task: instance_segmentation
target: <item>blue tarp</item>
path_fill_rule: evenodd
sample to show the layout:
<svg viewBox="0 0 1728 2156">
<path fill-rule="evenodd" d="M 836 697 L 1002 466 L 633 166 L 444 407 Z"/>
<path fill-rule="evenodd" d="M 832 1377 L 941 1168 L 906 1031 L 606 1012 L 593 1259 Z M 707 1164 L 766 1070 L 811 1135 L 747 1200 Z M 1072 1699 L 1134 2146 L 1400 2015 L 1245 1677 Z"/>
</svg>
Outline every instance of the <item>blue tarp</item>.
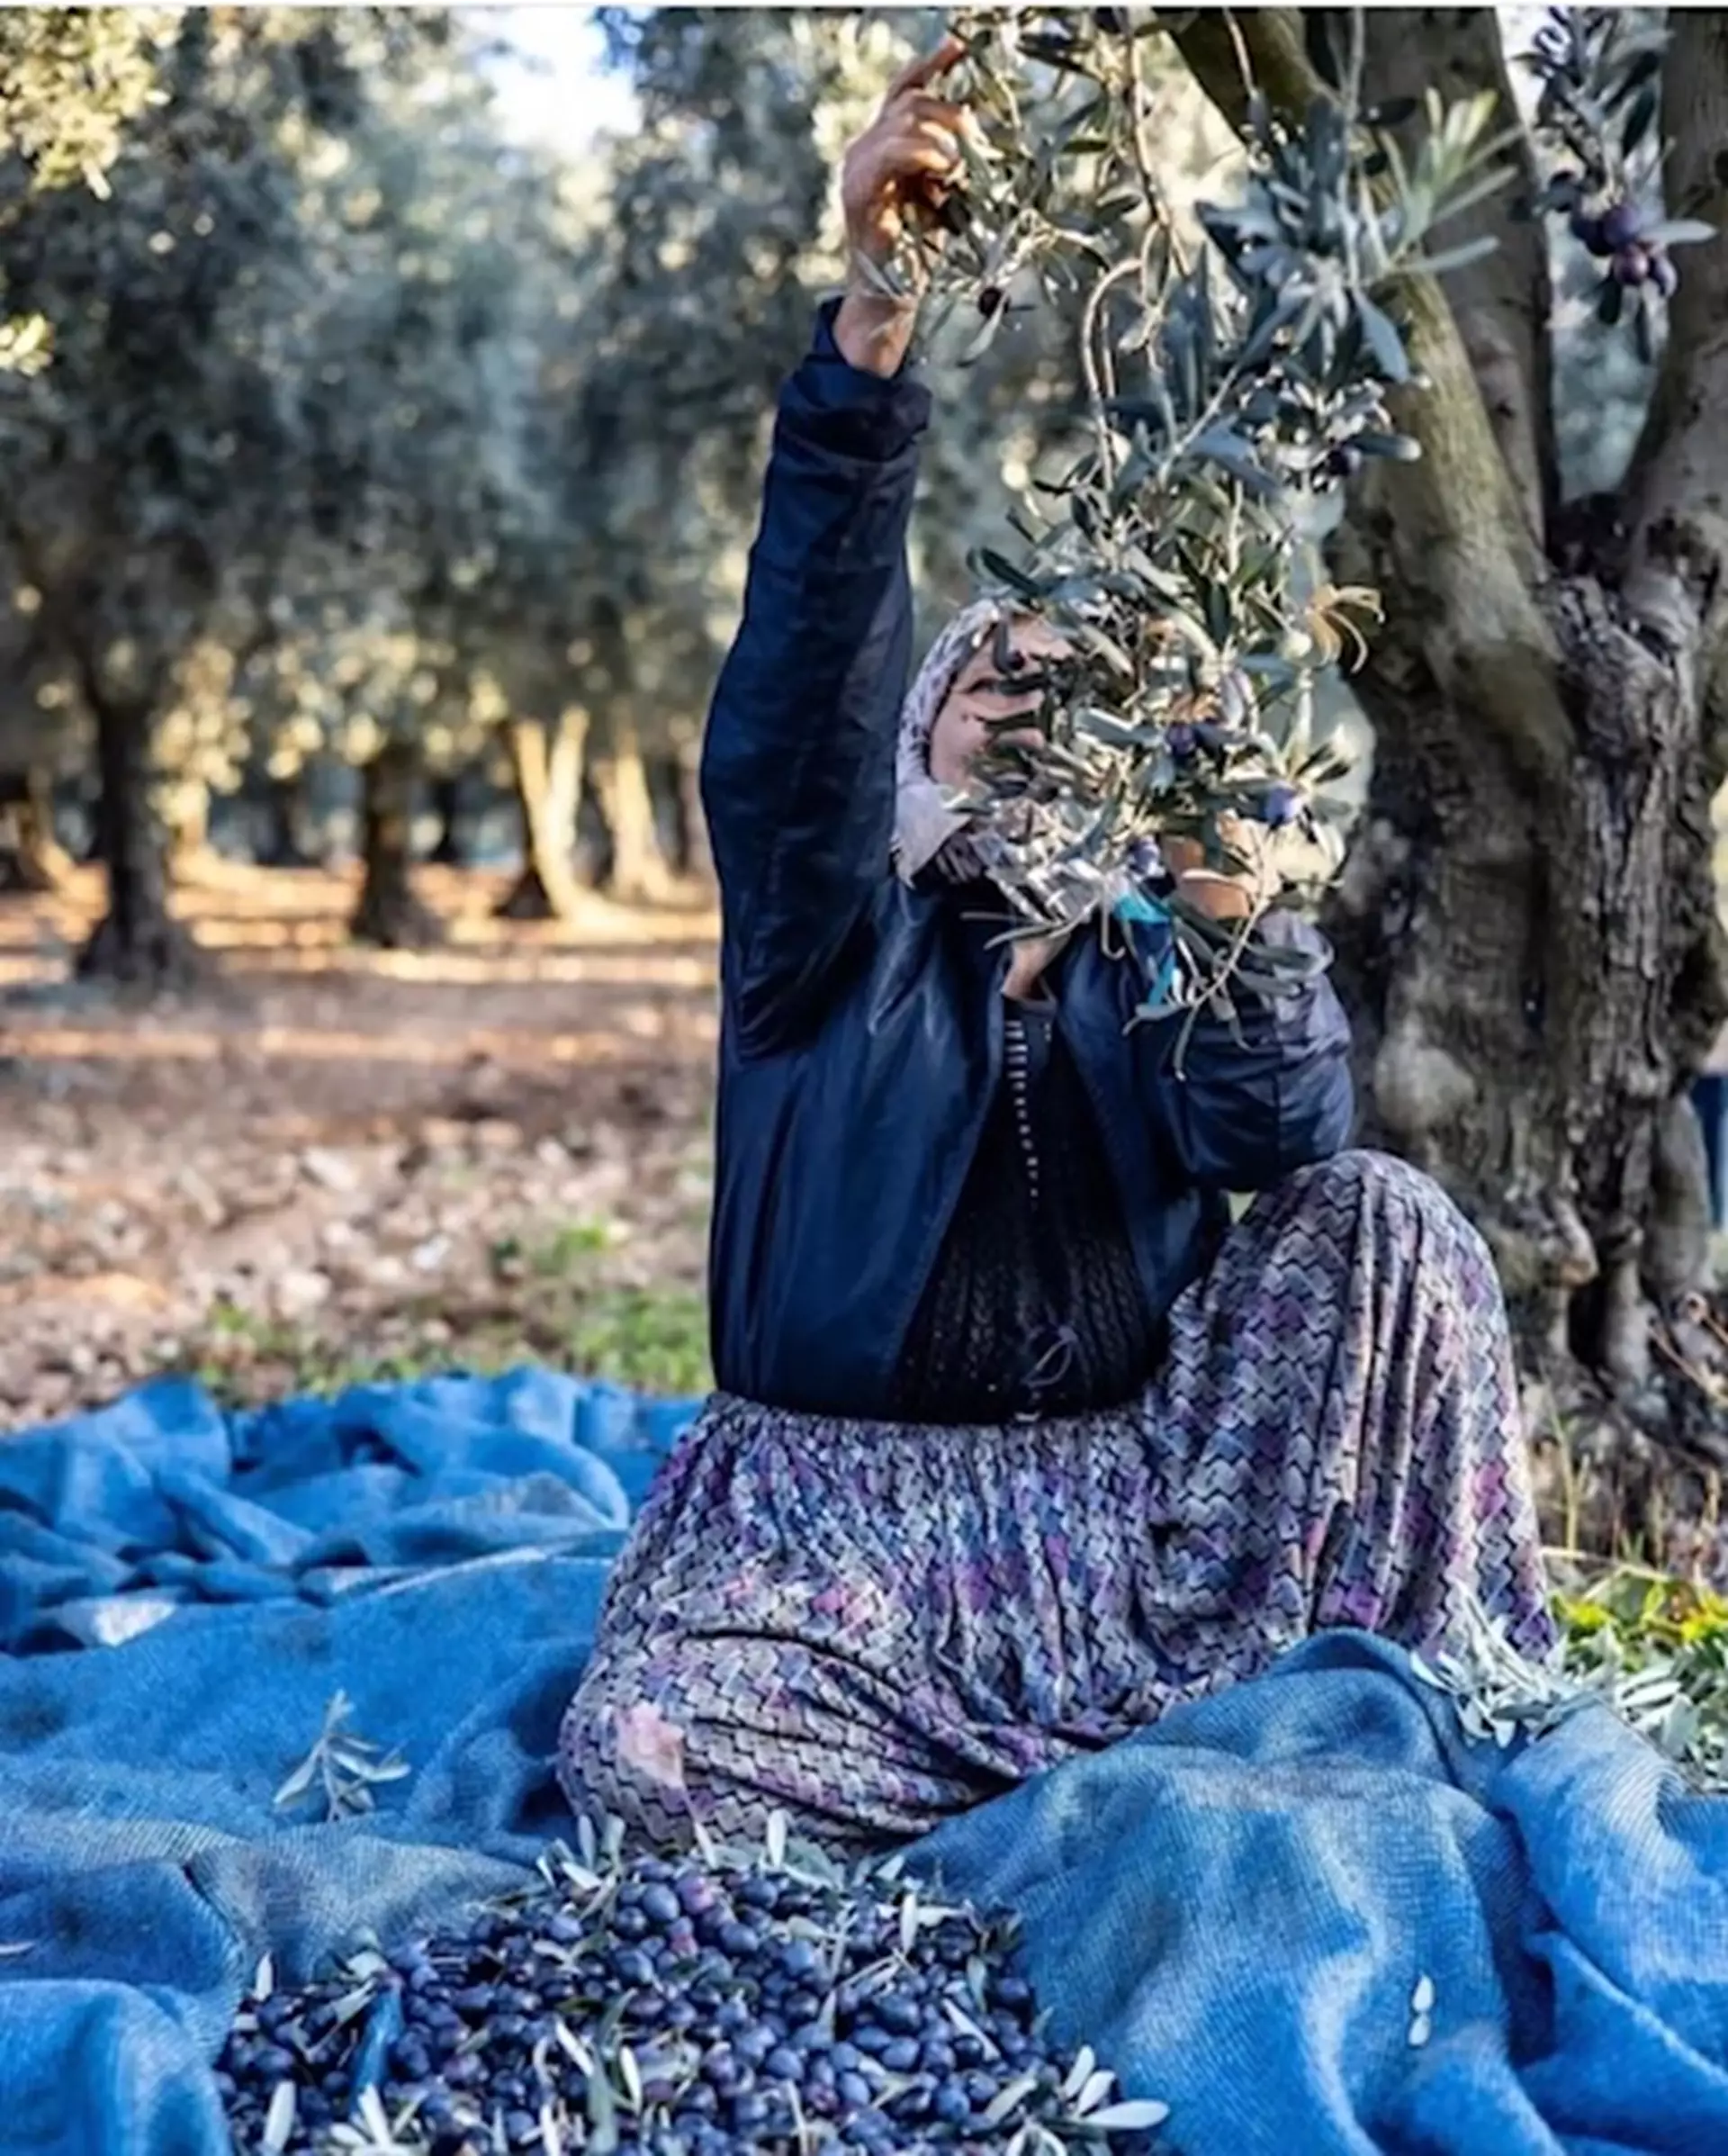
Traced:
<svg viewBox="0 0 1728 2156">
<path fill-rule="evenodd" d="M 427 1925 L 512 1881 L 562 1818 L 548 1754 L 588 1645 L 605 1569 L 654 1466 L 690 1411 L 540 1373 L 374 1389 L 230 1419 L 192 1386 L 166 1383 L 103 1412 L 0 1444 L 0 2147 L 23 2156 L 220 2156 L 229 2144 L 206 2066 L 263 1952 L 291 1982 L 357 1935 Z M 1343 1633 L 1298 1649 L 1269 1674 L 948 1827 L 925 1851 L 952 1885 L 1023 1910 L 1030 1971 L 1066 2034 L 1092 2042 L 1132 2092 L 1169 2101 L 1168 2146 L 1191 2156 L 1656 2152 L 1728 2156 L 1728 1803 L 1688 1797 L 1650 1750 L 1595 1709 L 1510 1755 L 1464 1748 L 1448 1707 L 1392 1649 Z M 341 1688 L 362 1735 L 400 1750 L 414 1772 L 381 1790 L 376 1818 L 340 1826 L 292 1825 L 271 1804 Z M 1412 1993 L 1432 1982 L 1432 2035 L 1411 2045 Z"/>
</svg>

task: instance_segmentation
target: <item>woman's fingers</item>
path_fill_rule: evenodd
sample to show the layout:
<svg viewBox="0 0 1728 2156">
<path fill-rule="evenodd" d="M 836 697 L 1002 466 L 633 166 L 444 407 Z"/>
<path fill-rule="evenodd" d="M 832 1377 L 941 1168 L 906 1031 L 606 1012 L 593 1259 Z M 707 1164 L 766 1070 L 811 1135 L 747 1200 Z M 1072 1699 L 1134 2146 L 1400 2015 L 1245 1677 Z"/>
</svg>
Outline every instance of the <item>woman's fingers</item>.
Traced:
<svg viewBox="0 0 1728 2156">
<path fill-rule="evenodd" d="M 850 146 L 842 169 L 842 194 L 851 244 L 868 257 L 880 259 L 904 230 L 910 201 L 920 200 L 933 208 L 965 171 L 960 142 L 969 117 L 962 107 L 927 92 L 925 87 L 965 50 L 959 40 L 950 38 L 901 72 L 873 124 Z"/>
<path fill-rule="evenodd" d="M 856 185 L 867 198 L 893 181 L 914 177 L 952 178 L 962 167 L 957 144 L 941 131 L 910 129 L 886 132 L 866 142 L 856 173 Z"/>
<path fill-rule="evenodd" d="M 926 94 L 927 86 L 963 55 L 966 47 L 958 38 L 950 36 L 899 73 L 874 123 L 850 147 L 842 167 L 841 190 L 849 248 L 859 264 L 886 263 L 914 219 L 922 225 L 942 203 L 963 168 L 958 136 L 967 116 L 950 102 Z M 883 296 L 864 279 L 861 266 L 835 324 L 841 350 L 854 365 L 887 376 L 903 362 L 917 303 L 914 292 L 888 302 L 893 320 L 885 330 Z"/>
<path fill-rule="evenodd" d="M 965 51 L 964 41 L 951 34 L 945 37 L 932 51 L 912 61 L 895 79 L 887 94 L 884 108 L 906 93 L 921 89 L 955 63 Z"/>
<path fill-rule="evenodd" d="M 955 135 L 950 130 L 932 122 L 923 122 L 887 131 L 884 137 L 885 152 L 888 161 L 917 152 L 932 151 L 957 171 L 962 164 L 960 147 Z"/>
<path fill-rule="evenodd" d="M 958 168 L 958 161 L 952 150 L 917 141 L 913 141 L 896 148 L 885 168 L 887 176 L 897 177 L 915 174 L 931 174 L 946 177 L 952 176 Z"/>
<path fill-rule="evenodd" d="M 947 150 L 958 164 L 960 154 L 960 138 L 967 118 L 958 109 L 932 100 L 926 105 L 884 113 L 860 140 L 857 147 L 873 154 L 885 146 L 902 143 L 913 140 L 925 140 Z"/>
<path fill-rule="evenodd" d="M 878 125 L 897 125 L 909 120 L 935 123 L 957 134 L 969 124 L 968 108 L 948 100 L 926 95 L 916 95 L 894 103 L 878 117 Z"/>
</svg>

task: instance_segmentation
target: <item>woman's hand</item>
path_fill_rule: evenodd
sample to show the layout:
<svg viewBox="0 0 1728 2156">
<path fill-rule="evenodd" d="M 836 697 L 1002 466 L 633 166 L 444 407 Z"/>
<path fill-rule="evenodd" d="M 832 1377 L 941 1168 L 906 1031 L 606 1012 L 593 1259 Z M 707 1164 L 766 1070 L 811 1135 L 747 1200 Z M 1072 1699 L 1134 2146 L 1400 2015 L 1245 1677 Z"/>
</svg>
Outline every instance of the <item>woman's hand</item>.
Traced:
<svg viewBox="0 0 1728 2156">
<path fill-rule="evenodd" d="M 1220 818 L 1220 835 L 1228 847 L 1249 864 L 1244 871 L 1229 874 L 1205 867 L 1203 846 L 1194 839 L 1173 837 L 1159 840 L 1159 851 L 1174 879 L 1179 895 L 1190 904 L 1217 920 L 1241 920 L 1261 909 L 1276 896 L 1280 883 L 1267 832 L 1232 816 Z"/>
<path fill-rule="evenodd" d="M 892 298 L 873 284 L 862 264 L 886 266 L 912 230 L 921 229 L 963 168 L 958 136 L 969 122 L 965 109 L 929 94 L 925 86 L 961 56 L 963 43 L 950 35 L 932 52 L 908 66 L 896 80 L 873 123 L 850 148 L 842 164 L 842 197 L 850 269 L 848 289 L 834 322 L 834 341 L 850 365 L 886 377 L 899 371 L 911 341 L 919 297 Z"/>
</svg>

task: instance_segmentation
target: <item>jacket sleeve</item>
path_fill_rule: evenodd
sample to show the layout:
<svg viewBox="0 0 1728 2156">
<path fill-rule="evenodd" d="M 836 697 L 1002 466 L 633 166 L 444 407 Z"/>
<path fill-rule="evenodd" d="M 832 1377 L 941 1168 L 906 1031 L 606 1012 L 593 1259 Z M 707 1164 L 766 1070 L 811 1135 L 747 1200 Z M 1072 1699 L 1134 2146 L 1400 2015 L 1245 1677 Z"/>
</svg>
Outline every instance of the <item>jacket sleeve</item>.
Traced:
<svg viewBox="0 0 1728 2156">
<path fill-rule="evenodd" d="M 1194 1183 L 1244 1193 L 1270 1187 L 1295 1169 L 1333 1157 L 1349 1142 L 1354 1117 L 1348 1022 L 1326 970 L 1276 995 L 1237 994 L 1235 1022 L 1204 1006 L 1179 1054 L 1182 1020 L 1164 1020 L 1171 1043 L 1159 1084 L 1159 1110 L 1167 1141 Z M 1331 949 L 1318 931 L 1292 913 L 1274 911 L 1264 916 L 1254 932 L 1263 943 L 1298 948 L 1329 961 Z"/>
<path fill-rule="evenodd" d="M 851 368 L 833 344 L 832 305 L 822 311 L 812 351 L 782 390 L 741 625 L 718 682 L 706 729 L 700 782 L 724 907 L 722 985 L 735 1044 L 744 1055 L 770 1051 L 816 1013 L 820 997 L 889 871 L 895 807 L 896 732 L 911 658 L 912 613 L 905 541 L 917 472 L 918 439 L 929 419 L 930 392 L 906 372 L 887 380 Z"/>
</svg>

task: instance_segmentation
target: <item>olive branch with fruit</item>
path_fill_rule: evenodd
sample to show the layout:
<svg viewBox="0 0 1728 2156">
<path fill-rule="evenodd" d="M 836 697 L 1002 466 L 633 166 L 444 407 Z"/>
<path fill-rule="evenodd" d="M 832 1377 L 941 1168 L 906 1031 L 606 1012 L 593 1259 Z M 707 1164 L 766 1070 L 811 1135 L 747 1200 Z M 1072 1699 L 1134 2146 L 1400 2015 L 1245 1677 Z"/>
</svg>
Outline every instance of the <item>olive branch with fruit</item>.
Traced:
<svg viewBox="0 0 1728 2156">
<path fill-rule="evenodd" d="M 1345 805 L 1328 791 L 1350 766 L 1336 738 L 1316 736 L 1315 686 L 1323 670 L 1364 656 L 1378 595 L 1330 582 L 1323 554 L 1350 481 L 1370 462 L 1419 455 L 1392 414 L 1399 395 L 1422 390 L 1399 325 L 1400 286 L 1479 257 L 1493 239 L 1431 249 L 1436 228 L 1512 180 L 1491 94 L 1448 105 L 1431 91 L 1416 149 L 1399 140 L 1417 107 L 1363 107 L 1347 88 L 1289 116 L 1251 94 L 1240 198 L 1201 208 L 1202 244 L 1185 247 L 1158 184 L 1146 132 L 1145 41 L 1162 27 L 1148 10 L 959 14 L 950 25 L 961 48 L 942 92 L 969 113 L 959 185 L 937 192 L 901 258 L 868 272 L 886 292 L 925 292 L 925 340 L 964 335 L 961 361 L 976 360 L 1038 288 L 1076 302 L 1087 439 L 1066 471 L 1035 479 L 1010 518 L 1020 546 L 982 549 L 973 562 L 982 587 L 1011 614 L 1039 617 L 1058 631 L 1065 649 L 1012 683 L 1042 691 L 1034 744 L 1002 743 L 982 763 L 969 806 L 1012 832 L 1015 932 L 1037 935 L 1151 906 L 1171 921 L 1181 963 L 1165 968 L 1143 1007 L 1147 1016 L 1229 1008 L 1232 985 L 1273 991 L 1318 961 L 1249 933 L 1273 896 L 1312 906 L 1341 866 Z M 1685 223 L 1645 228 L 1629 206 L 1624 161 L 1651 123 L 1649 46 L 1634 47 L 1591 12 L 1543 31 L 1529 62 L 1544 81 L 1538 137 L 1574 158 L 1526 211 L 1583 216 L 1617 295 L 1636 289 L 1642 322 L 1674 286 L 1669 248 L 1704 232 Z M 1215 920 L 1174 894 L 1151 898 L 1162 845 L 1194 847 L 1215 873 L 1256 876 L 1255 913 L 1244 922 Z"/>
<path fill-rule="evenodd" d="M 1536 138 L 1550 155 L 1552 169 L 1532 208 L 1537 213 L 1565 215 L 1573 237 L 1604 266 L 1595 294 L 1598 317 L 1610 328 L 1630 314 L 1641 357 L 1653 359 L 1663 303 L 1677 292 L 1680 275 L 1670 250 L 1713 238 L 1713 228 L 1698 220 L 1650 218 L 1637 201 L 1648 166 L 1660 158 L 1657 128 L 1663 39 L 1634 14 L 1605 9 L 1570 11 L 1555 8 L 1537 31 L 1524 61 L 1542 85 L 1536 112 Z"/>
</svg>

